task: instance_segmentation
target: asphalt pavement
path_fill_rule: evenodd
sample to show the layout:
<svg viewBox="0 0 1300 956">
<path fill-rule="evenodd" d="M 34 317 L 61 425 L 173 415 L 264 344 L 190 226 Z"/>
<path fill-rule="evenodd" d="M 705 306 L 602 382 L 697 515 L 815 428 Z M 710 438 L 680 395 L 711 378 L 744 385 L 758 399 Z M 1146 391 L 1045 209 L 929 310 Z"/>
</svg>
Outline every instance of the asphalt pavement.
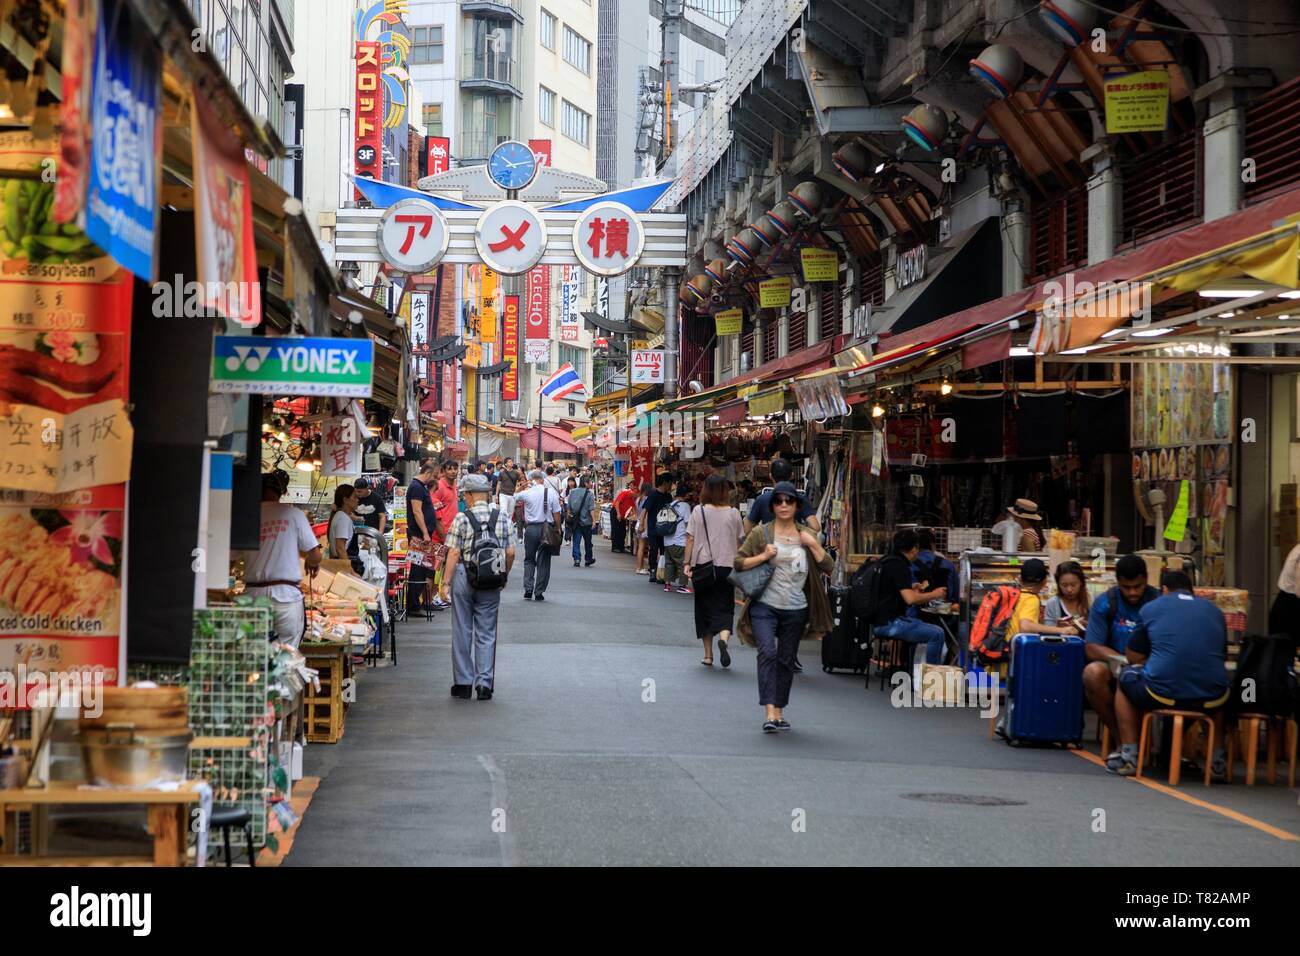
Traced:
<svg viewBox="0 0 1300 956">
<path fill-rule="evenodd" d="M 1177 790 L 1112 776 L 1075 751 L 1015 748 L 990 740 L 977 710 L 894 707 L 890 692 L 864 688 L 861 676 L 822 673 L 817 642 L 805 642 L 787 716 L 794 730 L 778 735 L 761 734 L 753 651 L 733 640 L 732 668 L 701 667 L 689 595 L 663 593 L 602 542 L 592 568 L 574 568 L 567 552 L 556 558 L 545 604 L 523 601 L 521 564 L 503 596 L 495 698 L 489 701 L 451 699 L 450 611 L 398 625 L 399 665 L 360 671 L 344 738 L 338 745 L 308 745 L 305 773 L 322 778 L 285 865 L 1147 865 L 1300 865 L 1300 811 L 1295 790 L 1265 784 L 1206 787 L 1185 775 Z"/>
</svg>

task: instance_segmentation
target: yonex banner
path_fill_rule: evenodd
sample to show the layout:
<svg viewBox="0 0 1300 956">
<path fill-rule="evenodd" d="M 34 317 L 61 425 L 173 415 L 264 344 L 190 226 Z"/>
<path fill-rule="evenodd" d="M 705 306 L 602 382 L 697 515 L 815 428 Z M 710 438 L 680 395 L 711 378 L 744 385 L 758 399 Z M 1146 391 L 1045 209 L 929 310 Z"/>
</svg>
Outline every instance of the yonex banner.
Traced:
<svg viewBox="0 0 1300 956">
<path fill-rule="evenodd" d="M 239 393 L 367 398 L 371 396 L 374 354 L 373 342 L 368 339 L 305 338 L 270 338 L 263 336 L 220 335 L 215 337 L 212 367 L 212 391 L 220 393 Z"/>
</svg>

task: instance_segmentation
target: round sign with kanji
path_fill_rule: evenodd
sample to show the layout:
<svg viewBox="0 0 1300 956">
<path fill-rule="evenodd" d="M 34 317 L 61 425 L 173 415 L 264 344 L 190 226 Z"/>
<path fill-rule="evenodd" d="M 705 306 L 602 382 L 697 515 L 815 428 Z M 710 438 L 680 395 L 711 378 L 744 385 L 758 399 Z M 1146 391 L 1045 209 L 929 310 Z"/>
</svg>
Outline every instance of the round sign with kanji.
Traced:
<svg viewBox="0 0 1300 956">
<path fill-rule="evenodd" d="M 642 253 L 645 243 L 645 229 L 636 214 L 627 206 L 614 202 L 600 202 L 592 206 L 580 215 L 575 225 L 573 239 L 574 251 L 579 261 L 588 272 L 604 277 L 617 276 L 633 268 Z"/>
<path fill-rule="evenodd" d="M 389 207 L 382 216 L 378 228 L 378 246 L 385 260 L 397 272 L 415 275 L 426 273 L 436 265 L 447 252 L 450 236 L 449 226 L 443 213 L 431 203 L 418 199 L 404 199 Z"/>
<path fill-rule="evenodd" d="M 504 275 L 520 275 L 532 269 L 543 258 L 547 245 L 547 229 L 544 221 L 537 211 L 525 203 L 513 200 L 507 200 L 496 204 L 486 210 L 478 220 L 475 239 L 478 252 L 483 262 L 493 270 Z"/>
</svg>

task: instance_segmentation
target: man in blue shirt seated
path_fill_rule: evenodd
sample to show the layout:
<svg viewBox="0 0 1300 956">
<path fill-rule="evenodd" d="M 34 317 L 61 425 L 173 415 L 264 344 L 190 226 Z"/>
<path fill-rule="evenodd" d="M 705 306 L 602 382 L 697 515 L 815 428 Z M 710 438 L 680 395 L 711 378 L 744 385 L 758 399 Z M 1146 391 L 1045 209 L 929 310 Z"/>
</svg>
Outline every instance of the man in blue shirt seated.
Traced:
<svg viewBox="0 0 1300 956">
<path fill-rule="evenodd" d="M 1143 712 L 1164 708 L 1201 711 L 1214 715 L 1216 745 L 1211 767 L 1221 777 L 1227 768 L 1223 753 L 1223 712 L 1231 690 L 1226 670 L 1226 624 L 1223 614 L 1212 602 L 1193 596 L 1190 578 L 1182 572 L 1166 571 L 1162 579 L 1163 596 L 1142 607 L 1139 622 L 1127 641 L 1126 656 L 1133 665 L 1121 671 L 1115 704 L 1120 734 L 1120 753 L 1106 762 L 1107 771 L 1128 777 L 1137 771 L 1139 729 Z"/>
<path fill-rule="evenodd" d="M 913 583 L 926 584 L 932 589 L 941 587 L 946 588 L 946 597 L 949 602 L 957 601 L 959 580 L 957 571 L 952 562 L 942 555 L 935 552 L 933 533 L 928 529 L 919 529 L 917 533 L 920 551 L 912 563 Z"/>
<path fill-rule="evenodd" d="M 1117 586 L 1111 588 L 1095 601 L 1089 611 L 1087 628 L 1084 636 L 1086 664 L 1083 677 L 1085 694 L 1090 705 L 1110 732 L 1111 740 L 1118 744 L 1119 734 L 1115 716 L 1116 678 L 1127 661 L 1125 651 L 1132 632 L 1137 625 L 1142 607 L 1160 597 L 1160 592 L 1148 584 L 1147 569 L 1144 561 L 1136 555 L 1124 555 L 1116 563 Z M 1108 757 L 1118 757 L 1118 749 Z"/>
</svg>

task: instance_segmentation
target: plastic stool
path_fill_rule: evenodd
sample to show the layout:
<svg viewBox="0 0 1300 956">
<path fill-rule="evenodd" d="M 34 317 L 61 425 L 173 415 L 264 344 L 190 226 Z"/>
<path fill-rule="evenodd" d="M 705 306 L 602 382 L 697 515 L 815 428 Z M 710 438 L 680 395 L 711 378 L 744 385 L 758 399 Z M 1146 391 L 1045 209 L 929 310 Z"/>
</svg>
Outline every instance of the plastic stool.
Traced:
<svg viewBox="0 0 1300 956">
<path fill-rule="evenodd" d="M 1258 753 L 1258 731 L 1262 722 L 1266 730 L 1267 768 L 1269 784 L 1276 784 L 1276 768 L 1278 745 L 1277 730 L 1284 729 L 1286 734 L 1286 755 L 1288 759 L 1288 787 L 1295 788 L 1297 756 L 1297 740 L 1300 736 L 1300 727 L 1295 719 L 1256 713 L 1246 713 L 1237 715 L 1235 728 L 1227 732 L 1227 781 L 1232 782 L 1236 742 L 1238 733 L 1246 734 L 1243 746 L 1246 769 L 1246 785 L 1254 786 Z"/>
<path fill-rule="evenodd" d="M 1200 721 L 1207 725 L 1207 736 L 1204 781 L 1206 786 L 1211 785 L 1212 769 L 1212 756 L 1214 751 L 1215 735 L 1212 715 L 1206 713 L 1165 708 L 1144 712 L 1141 728 L 1137 772 L 1136 776 L 1141 779 L 1147 760 L 1147 745 L 1150 722 L 1157 717 L 1172 717 L 1174 721 L 1170 755 L 1169 786 L 1177 786 L 1180 779 L 1183 742 L 1184 720 L 1190 720 L 1193 725 Z"/>
</svg>

